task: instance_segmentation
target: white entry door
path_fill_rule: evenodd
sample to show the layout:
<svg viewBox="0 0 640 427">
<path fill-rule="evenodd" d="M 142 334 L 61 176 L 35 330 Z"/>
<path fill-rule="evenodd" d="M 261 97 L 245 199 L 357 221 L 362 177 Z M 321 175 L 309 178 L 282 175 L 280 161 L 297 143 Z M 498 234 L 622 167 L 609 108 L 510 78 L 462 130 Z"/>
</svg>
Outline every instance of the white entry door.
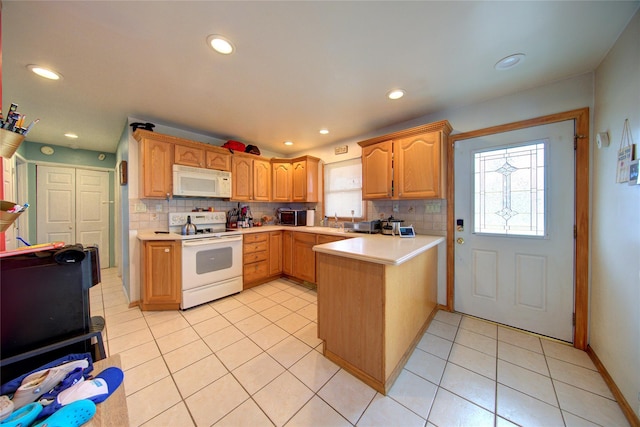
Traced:
<svg viewBox="0 0 640 427">
<path fill-rule="evenodd" d="M 456 220 L 455 247 L 455 307 L 457 311 L 569 342 L 573 341 L 574 269 L 574 175 L 574 121 L 567 121 L 455 142 L 455 216 Z"/>
<path fill-rule="evenodd" d="M 101 268 L 109 267 L 109 203 L 108 172 L 61 167 L 38 166 L 37 173 L 37 237 L 39 243 L 58 241 L 63 241 L 68 244 L 80 243 L 85 246 L 98 245 Z"/>
<path fill-rule="evenodd" d="M 37 243 L 44 243 L 58 241 L 62 241 L 68 244 L 76 244 L 75 225 L 76 220 L 75 199 L 75 184 L 76 174 L 74 168 L 37 166 Z"/>
</svg>

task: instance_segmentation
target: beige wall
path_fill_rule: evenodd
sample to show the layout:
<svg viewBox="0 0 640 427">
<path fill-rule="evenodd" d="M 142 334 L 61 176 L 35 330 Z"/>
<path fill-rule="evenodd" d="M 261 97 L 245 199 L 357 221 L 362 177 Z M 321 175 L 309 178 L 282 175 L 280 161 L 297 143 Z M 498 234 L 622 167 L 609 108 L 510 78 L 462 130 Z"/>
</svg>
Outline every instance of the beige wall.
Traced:
<svg viewBox="0 0 640 427">
<path fill-rule="evenodd" d="M 591 288 L 590 299 L 591 309 L 589 343 L 615 381 L 636 414 L 640 415 L 640 185 L 616 184 L 617 152 L 621 139 L 624 120 L 628 117 L 638 159 L 640 139 L 640 12 L 638 12 L 595 72 L 595 105 L 594 132 L 609 132 L 611 144 L 608 148 L 594 148 L 592 160 L 592 182 L 593 196 L 592 211 Z"/>
</svg>

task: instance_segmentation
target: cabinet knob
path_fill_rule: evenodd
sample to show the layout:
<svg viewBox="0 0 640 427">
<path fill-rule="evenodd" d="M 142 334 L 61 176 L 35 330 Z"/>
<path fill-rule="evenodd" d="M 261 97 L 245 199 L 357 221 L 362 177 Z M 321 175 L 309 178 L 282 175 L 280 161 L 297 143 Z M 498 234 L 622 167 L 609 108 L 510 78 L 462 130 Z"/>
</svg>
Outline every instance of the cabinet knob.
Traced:
<svg viewBox="0 0 640 427">
<path fill-rule="evenodd" d="M 170 249 L 169 248 L 165 248 L 164 251 L 165 253 L 169 253 L 170 251 Z"/>
</svg>

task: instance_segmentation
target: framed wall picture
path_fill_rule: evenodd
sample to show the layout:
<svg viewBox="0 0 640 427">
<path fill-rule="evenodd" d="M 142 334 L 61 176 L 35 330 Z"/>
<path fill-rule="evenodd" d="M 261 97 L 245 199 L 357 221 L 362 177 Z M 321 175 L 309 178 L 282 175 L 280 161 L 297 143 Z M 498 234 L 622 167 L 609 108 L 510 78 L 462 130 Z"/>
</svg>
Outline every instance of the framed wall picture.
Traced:
<svg viewBox="0 0 640 427">
<path fill-rule="evenodd" d="M 119 173 L 120 185 L 126 185 L 128 181 L 128 177 L 127 162 L 126 160 L 122 160 L 119 165 Z"/>
<path fill-rule="evenodd" d="M 636 185 L 640 183 L 639 168 L 639 160 L 634 160 L 630 162 L 629 169 L 629 185 Z"/>
</svg>

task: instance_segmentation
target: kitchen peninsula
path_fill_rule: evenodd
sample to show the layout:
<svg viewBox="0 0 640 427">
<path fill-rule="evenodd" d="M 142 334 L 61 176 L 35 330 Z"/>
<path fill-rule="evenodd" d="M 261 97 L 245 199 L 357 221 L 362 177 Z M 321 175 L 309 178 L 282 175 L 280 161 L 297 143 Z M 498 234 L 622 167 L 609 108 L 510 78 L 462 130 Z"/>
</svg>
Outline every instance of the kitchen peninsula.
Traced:
<svg viewBox="0 0 640 427">
<path fill-rule="evenodd" d="M 417 343 L 437 310 L 437 245 L 445 240 L 439 236 L 419 236 L 407 239 L 379 235 L 338 241 L 314 246 L 316 254 L 318 305 L 318 337 L 323 340 L 323 354 L 330 359 L 381 393 L 386 394 L 401 371 Z"/>
</svg>

